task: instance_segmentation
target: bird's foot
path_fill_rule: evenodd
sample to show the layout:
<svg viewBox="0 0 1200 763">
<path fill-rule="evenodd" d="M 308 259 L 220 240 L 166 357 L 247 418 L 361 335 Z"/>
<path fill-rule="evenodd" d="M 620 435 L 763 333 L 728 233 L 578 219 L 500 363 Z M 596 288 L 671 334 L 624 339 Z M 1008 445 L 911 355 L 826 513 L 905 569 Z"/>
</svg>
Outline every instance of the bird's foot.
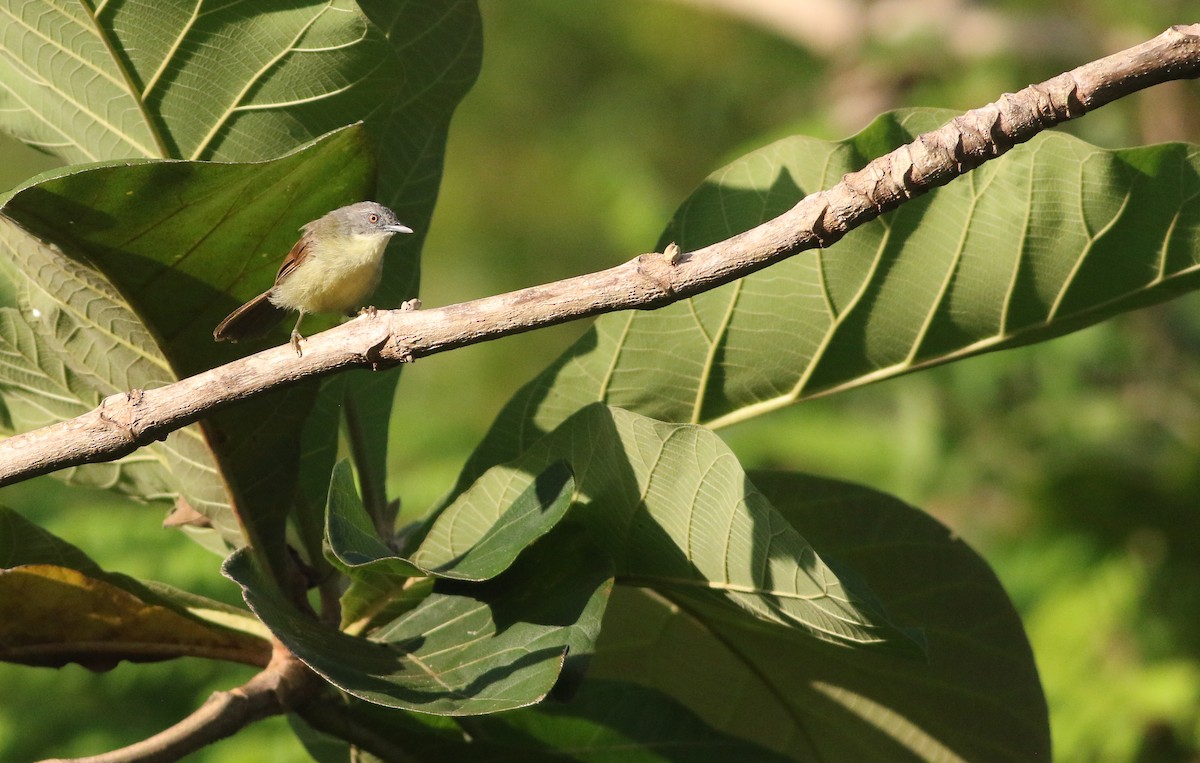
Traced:
<svg viewBox="0 0 1200 763">
<path fill-rule="evenodd" d="M 302 357 L 303 353 L 300 344 L 301 341 L 305 341 L 305 339 L 297 330 L 293 330 L 291 334 L 290 343 L 291 346 L 296 353 L 298 357 Z"/>
<path fill-rule="evenodd" d="M 414 298 L 401 303 L 400 310 L 405 311 L 414 311 L 420 309 L 422 303 L 420 299 Z"/>
</svg>

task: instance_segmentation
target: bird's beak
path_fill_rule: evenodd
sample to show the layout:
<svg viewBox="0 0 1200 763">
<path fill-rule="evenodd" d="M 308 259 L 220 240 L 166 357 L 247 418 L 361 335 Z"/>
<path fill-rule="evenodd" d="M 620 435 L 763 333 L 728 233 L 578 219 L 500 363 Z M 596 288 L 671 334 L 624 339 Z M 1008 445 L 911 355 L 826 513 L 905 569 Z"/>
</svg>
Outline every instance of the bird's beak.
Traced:
<svg viewBox="0 0 1200 763">
<path fill-rule="evenodd" d="M 393 233 L 403 233 L 410 234 L 414 232 L 411 228 L 401 224 L 394 225 L 388 225 L 384 226 L 384 229 Z"/>
</svg>

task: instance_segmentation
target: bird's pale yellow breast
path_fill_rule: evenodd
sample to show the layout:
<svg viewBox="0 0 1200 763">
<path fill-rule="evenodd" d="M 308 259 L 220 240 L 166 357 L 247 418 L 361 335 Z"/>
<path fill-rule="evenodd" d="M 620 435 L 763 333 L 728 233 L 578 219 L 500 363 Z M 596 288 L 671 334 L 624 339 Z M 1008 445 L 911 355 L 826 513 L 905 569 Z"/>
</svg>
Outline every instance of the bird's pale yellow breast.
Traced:
<svg viewBox="0 0 1200 763">
<path fill-rule="evenodd" d="M 276 305 L 309 313 L 323 313 L 346 312 L 364 306 L 379 283 L 388 236 L 372 233 L 317 237 L 306 258 L 284 281 L 276 286 L 270 299 Z"/>
</svg>

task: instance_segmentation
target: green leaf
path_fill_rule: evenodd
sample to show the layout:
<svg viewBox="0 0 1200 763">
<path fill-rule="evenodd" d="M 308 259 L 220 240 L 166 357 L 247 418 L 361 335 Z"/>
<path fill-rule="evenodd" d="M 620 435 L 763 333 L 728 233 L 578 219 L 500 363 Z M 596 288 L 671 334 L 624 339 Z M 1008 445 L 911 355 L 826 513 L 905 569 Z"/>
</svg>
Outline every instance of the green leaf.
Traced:
<svg viewBox="0 0 1200 763">
<path fill-rule="evenodd" d="M 859 763 L 909 761 L 1021 761 L 1050 759 L 1049 720 L 1033 657 L 1017 613 L 987 563 L 937 521 L 891 497 L 861 487 L 798 474 L 753 473 L 754 480 L 785 517 L 828 554 L 860 573 L 898 621 L 920 625 L 928 639 L 927 661 L 902 660 L 886 654 L 833 649 L 780 628 L 755 628 L 731 620 L 711 607 L 665 600 L 651 592 L 620 589 L 614 598 L 593 665 L 593 675 L 650 685 L 677 697 L 714 727 L 784 752 L 796 759 Z"/>
<path fill-rule="evenodd" d="M 246 353 L 244 348 L 212 341 L 212 329 L 232 308 L 269 288 L 282 259 L 299 236 L 300 226 L 332 209 L 370 196 L 374 187 L 374 162 L 364 129 L 357 125 L 339 130 L 275 160 L 245 163 L 213 163 L 176 161 L 124 162 L 52 171 L 15 192 L 2 207 L 4 214 L 32 233 L 102 270 L 160 339 L 165 353 L 179 373 L 194 373 Z"/>
<path fill-rule="evenodd" d="M 816 395 L 840 391 L 967 356 L 1045 340 L 1125 311 L 1173 297 L 1200 284 L 1200 156 L 1194 146 L 1175 144 L 1105 151 L 1068 135 L 1050 132 L 853 232 L 828 249 L 805 252 L 744 279 L 659 310 L 602 316 L 588 333 L 508 403 L 461 477 L 460 489 L 488 467 L 512 458 L 585 404 L 598 400 L 663 420 L 723 427 Z M 857 136 L 837 143 L 795 136 L 754 151 L 713 174 L 680 209 L 660 242 L 677 241 L 686 252 L 726 238 L 785 212 L 807 194 L 833 185 L 845 173 L 947 121 L 950 112 L 914 111 L 883 116 Z"/>
<path fill-rule="evenodd" d="M 445 554 L 445 549 L 422 547 L 409 559 L 397 555 L 378 535 L 356 491 L 350 464 L 344 460 L 335 467 L 330 485 L 326 522 L 326 537 L 330 561 L 352 580 L 341 601 L 343 626 L 376 619 L 384 612 L 400 613 L 393 608 L 410 609 L 423 595 L 410 578 L 424 576 L 477 582 L 495 577 L 509 567 L 522 551 L 553 528 L 566 513 L 574 495 L 574 481 L 568 467 L 562 461 L 551 465 L 492 522 L 477 543 L 462 553 Z M 479 503 L 485 513 L 495 508 L 488 491 L 496 487 L 484 477 L 477 486 L 460 496 L 459 503 Z"/>
<path fill-rule="evenodd" d="M 157 344 L 118 291 L 97 272 L 65 255 L 60 247 L 40 241 L 0 214 L 0 272 L 18 294 L 17 304 L 0 307 L 0 365 L 0 398 L 8 414 L 8 434 L 38 428 L 95 408 L 103 398 L 120 392 L 168 383 L 176 378 Z M 69 469 L 55 475 L 72 483 L 113 489 L 143 500 L 185 498 L 190 505 L 210 518 L 219 535 L 232 545 L 240 542 L 242 532 L 229 508 L 229 499 L 198 424 L 172 432 L 163 443 L 154 443 L 118 461 Z"/>
<path fill-rule="evenodd" d="M 350 738 L 368 732 L 375 747 L 366 747 L 385 759 L 407 757 L 429 763 L 493 763 L 529 761 L 568 760 L 590 763 L 640 763 L 752 761 L 756 763 L 781 763 L 788 758 L 710 727 L 679 703 L 661 692 L 627 683 L 588 680 L 569 702 L 546 701 L 537 706 L 486 717 L 450 720 L 417 716 L 355 702 L 343 707 L 305 710 L 308 718 L 319 712 L 317 721 L 328 733 L 341 733 Z M 318 748 L 324 761 L 351 761 L 347 744 L 307 730 L 302 737 L 310 751 Z M 340 744 L 340 756 L 332 751 Z"/>
<path fill-rule="evenodd" d="M 491 578 L 506 569 L 527 546 L 550 531 L 564 516 L 574 497 L 575 483 L 570 467 L 563 461 L 555 461 L 541 471 L 510 504 L 497 498 L 512 475 L 510 471 L 497 469 L 495 480 L 485 474 L 471 489 L 460 495 L 453 505 L 460 520 L 483 522 L 480 527 L 461 529 L 468 534 L 484 531 L 478 541 L 461 553 L 453 544 L 443 543 L 447 535 L 440 534 L 422 544 L 413 555 L 412 561 L 430 574 L 460 580 L 482 580 Z"/>
<path fill-rule="evenodd" d="M 0 398 L 5 414 L 0 430 L 6 435 L 29 431 L 80 415 L 97 406 L 105 395 L 117 390 L 97 379 L 69 353 L 64 353 L 61 336 L 40 334 L 13 308 L 0 306 Z M 73 467 L 58 472 L 54 475 L 67 483 L 112 490 L 138 498 L 170 493 L 169 485 L 160 467 L 162 460 L 196 434 L 193 429 L 185 429 L 170 436 L 165 444 L 155 443 L 145 450 L 113 462 Z M 0 248 L 7 252 L 20 251 L 23 257 L 39 259 L 49 269 L 58 270 L 58 275 L 78 275 L 80 283 L 86 285 L 73 295 L 86 294 L 76 305 L 91 299 L 105 300 L 100 282 L 87 284 L 87 276 L 55 252 L 41 249 L 41 245 L 0 219 Z M 122 317 L 119 309 L 109 311 L 111 317 Z M 154 370 L 151 362 L 144 365 L 145 370 Z"/>
<path fill-rule="evenodd" d="M 166 593 L 169 589 L 144 584 L 123 575 L 105 572 L 80 550 L 27 521 L 14 512 L 0 506 L 0 612 L 0 660 L 31 665 L 59 667 L 74 662 L 93 670 L 109 670 L 122 660 L 149 662 L 184 656 L 195 656 L 264 665 L 271 654 L 267 640 L 245 632 L 245 626 L 235 629 L 218 624 L 210 617 L 232 624 L 237 614 L 224 605 L 189 594 L 185 606 Z"/>
<path fill-rule="evenodd" d="M 271 158 L 304 141 L 345 124 L 349 115 L 370 113 L 396 98 L 396 84 L 404 80 L 404 69 L 385 31 L 369 21 L 353 0 L 295 2 L 260 0 L 251 7 L 236 3 L 200 8 L 185 5 L 142 2 L 106 3 L 59 3 L 35 0 L 6 0 L 0 38 L 0 82 L 0 111 L 6 111 L 9 131 L 74 163 L 121 158 L 177 158 L 242 161 Z"/>
<path fill-rule="evenodd" d="M 361 128 L 347 128 L 275 161 L 245 164 L 149 162 L 57 171 L 12 195 L 3 207 L 8 275 L 21 289 L 21 318 L 40 338 L 37 359 L 26 349 L 26 372 L 35 367 L 59 377 L 58 364 L 69 368 L 68 380 L 84 409 L 92 408 L 102 396 L 133 389 L 155 387 L 232 359 L 245 350 L 212 340 L 212 327 L 232 308 L 266 288 L 301 224 L 333 208 L 370 194 L 374 166 Z M 220 528 L 228 543 L 241 543 L 232 507 L 237 505 L 247 526 L 260 528 L 267 547 L 282 542 L 282 519 L 295 485 L 301 430 L 318 386 L 310 381 L 249 401 L 174 434 L 154 467 L 168 470 L 158 490 L 143 489 L 142 497 L 182 497 Z M 15 314 L 9 313 L 10 344 L 28 343 L 28 331 L 15 331 Z M 0 383 L 0 391 L 28 396 L 28 390 Z M 10 223 L 10 219 L 47 243 L 39 242 Z"/>
<path fill-rule="evenodd" d="M 128 79 L 128 72 L 107 43 L 110 35 L 96 25 L 95 10 L 86 3 L 57 4 L 14 0 L 5 0 L 1 9 L 6 21 L 0 29 L 0 80 L 6 84 L 0 91 L 0 111 L 7 112 L 6 129 L 24 141 L 78 163 L 112 158 L 167 156 L 158 127 L 147 118 L 139 99 L 140 88 Z"/>
<path fill-rule="evenodd" d="M 690 763 L 736 761 L 754 761 L 758 763 L 782 763 L 786 758 L 761 747 L 715 730 L 666 694 L 627 683 L 604 681 L 586 681 L 569 703 L 551 702 L 502 716 L 473 719 L 467 728 L 473 739 L 507 752 L 509 760 L 525 760 L 521 755 L 540 746 L 545 753 L 593 763 L 621 763 L 639 761 L 686 761 Z"/>
<path fill-rule="evenodd" d="M 309 412 L 300 435 L 300 467 L 298 472 L 292 528 L 295 532 L 294 544 L 306 563 L 316 571 L 318 580 L 333 572 L 324 554 L 325 514 L 330 487 L 330 476 L 337 460 L 342 438 L 333 436 L 338 431 L 346 401 L 347 374 L 336 374 L 322 380 L 320 390 Z"/>
<path fill-rule="evenodd" d="M 366 121 L 376 155 L 381 158 L 378 198 L 419 231 L 388 260 L 375 303 L 389 307 L 417 294 L 419 249 L 436 199 L 450 115 L 477 76 L 481 54 L 481 25 L 475 0 L 445 0 L 296 2 L 278 0 L 196 9 L 143 2 L 65 5 L 41 0 L 5 0 L 0 42 L 0 127 L 69 161 L 82 162 L 121 158 L 178 158 L 235 161 L 269 160 L 355 120 Z M 264 232 L 235 251 L 255 253 L 254 261 L 226 271 L 245 279 L 230 290 L 246 298 L 266 288 L 291 240 L 281 243 L 268 234 L 281 222 L 291 230 L 342 203 L 367 197 L 366 188 L 327 204 L 346 180 L 339 168 L 316 178 L 264 179 L 260 187 L 283 200 L 263 218 Z M 376 514 L 385 511 L 386 429 L 397 375 L 354 374 L 348 384 L 332 385 L 328 408 L 340 407 L 347 385 L 352 396 L 361 472 Z M 304 450 L 315 458 L 304 471 L 325 474 L 332 459 L 329 443 L 308 441 Z M 311 389 L 296 400 L 275 407 L 276 416 L 306 408 Z M 323 489 L 299 500 L 318 517 L 323 505 Z M 305 516 L 299 527 L 319 527 L 319 520 Z M 291 450 L 295 438 L 282 441 Z"/>
<path fill-rule="evenodd" d="M 531 548 L 505 573 L 484 584 L 442 580 L 419 606 L 376 630 L 369 641 L 336 631 L 297 610 L 243 549 L 228 558 L 223 571 L 242 586 L 245 600 L 274 634 L 299 658 L 334 685 L 355 696 L 380 705 L 442 715 L 466 715 L 496 712 L 533 704 L 544 698 L 559 678 L 568 649 L 572 656 L 590 654 L 612 584 L 609 561 L 582 534 L 563 527 Z"/>
<path fill-rule="evenodd" d="M 735 604 L 734 619 L 744 613 L 845 646 L 871 646 L 911 653 L 919 652 L 919 637 L 896 628 L 878 606 L 867 589 L 840 577 L 822 561 L 815 550 L 751 483 L 733 454 L 715 434 L 701 427 L 660 423 L 626 411 L 594 404 L 574 415 L 512 463 L 489 471 L 485 477 L 492 502 L 490 510 L 480 501 L 453 504 L 439 515 L 422 542 L 422 548 L 439 548 L 445 557 L 468 551 L 496 520 L 500 507 L 508 505 L 550 461 L 566 458 L 577 477 L 579 497 L 575 515 L 589 526 L 593 539 L 612 555 L 621 583 L 655 588 L 675 598 Z"/>
</svg>

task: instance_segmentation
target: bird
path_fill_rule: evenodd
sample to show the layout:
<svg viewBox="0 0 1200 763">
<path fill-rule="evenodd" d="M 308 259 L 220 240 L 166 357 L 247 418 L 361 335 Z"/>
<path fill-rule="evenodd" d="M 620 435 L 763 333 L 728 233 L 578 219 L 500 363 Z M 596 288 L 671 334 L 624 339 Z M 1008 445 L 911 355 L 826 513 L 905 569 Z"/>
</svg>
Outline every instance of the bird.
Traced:
<svg viewBox="0 0 1200 763">
<path fill-rule="evenodd" d="M 374 201 L 363 201 L 336 209 L 302 226 L 302 235 L 283 260 L 272 287 L 236 309 L 217 325 L 213 332 L 214 341 L 237 341 L 261 337 L 277 325 L 289 311 L 298 311 L 299 315 L 291 334 L 290 344 L 298 356 L 302 356 L 300 326 L 305 315 L 312 313 L 352 313 L 369 298 L 378 285 L 382 273 L 383 255 L 389 240 L 397 233 L 411 234 L 414 230 L 399 222 L 392 210 Z"/>
</svg>

